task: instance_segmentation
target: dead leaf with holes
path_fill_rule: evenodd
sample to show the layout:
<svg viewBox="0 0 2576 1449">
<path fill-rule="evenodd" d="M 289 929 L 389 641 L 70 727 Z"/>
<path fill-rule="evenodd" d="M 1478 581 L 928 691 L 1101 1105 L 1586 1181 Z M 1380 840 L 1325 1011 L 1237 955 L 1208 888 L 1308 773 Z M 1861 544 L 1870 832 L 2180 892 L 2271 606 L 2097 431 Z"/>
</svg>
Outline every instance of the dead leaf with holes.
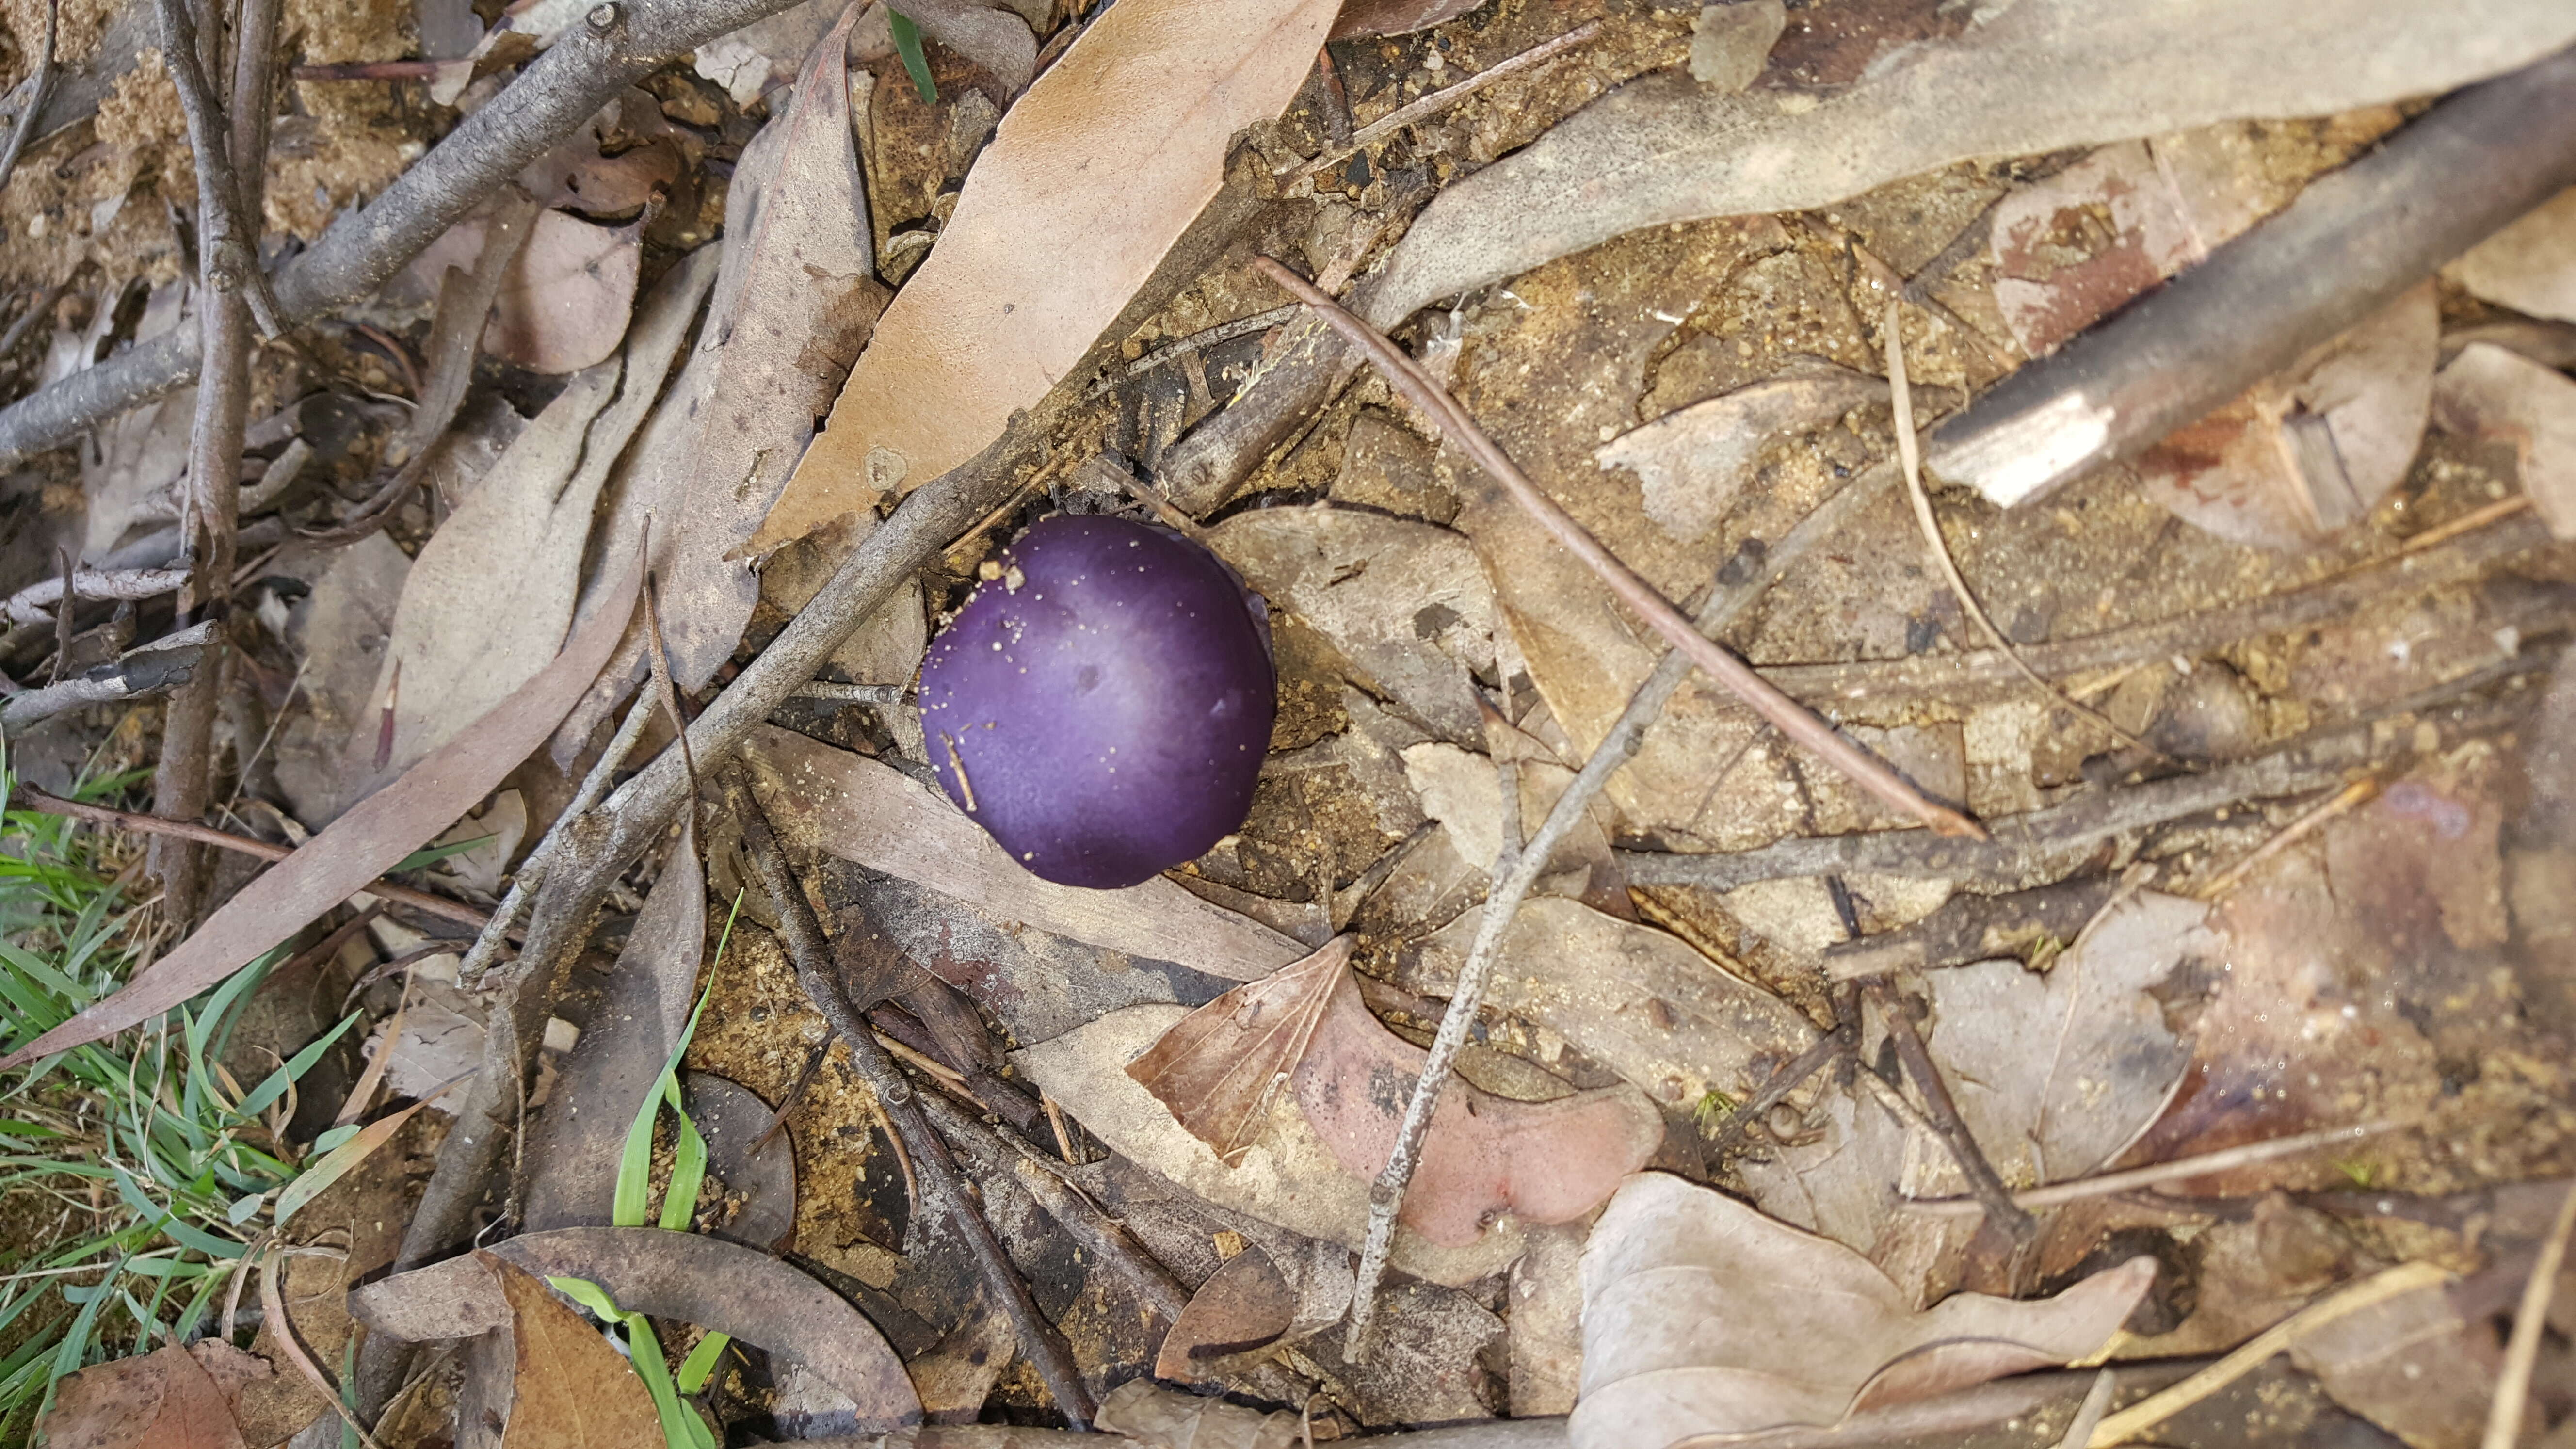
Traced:
<svg viewBox="0 0 2576 1449">
<path fill-rule="evenodd" d="M 1275 117 L 1302 85 L 1339 7 L 1331 0 L 1124 0 L 1100 15 L 1007 113 L 990 145 L 968 174 L 954 214 L 851 373 L 826 425 L 750 545 L 764 551 L 942 475 L 998 438 L 1012 414 L 1036 403 L 1086 354 L 1221 185 L 1226 150 L 1243 127 Z"/>
<path fill-rule="evenodd" d="M 1962 1292 L 1920 1312 L 1870 1260 L 1841 1245 L 1791 1228 L 1712 1190 L 1660 1172 L 1630 1177 L 1595 1224 L 1583 1258 L 1583 1384 L 1568 1430 L 1573 1449 L 1650 1449 L 1792 1426 L 1828 1426 L 1860 1411 L 1911 1402 L 2008 1375 L 2085 1358 L 2109 1340 L 2153 1283 L 2155 1261 L 2141 1257 L 2087 1278 L 2050 1299 L 2015 1301 Z"/>
</svg>

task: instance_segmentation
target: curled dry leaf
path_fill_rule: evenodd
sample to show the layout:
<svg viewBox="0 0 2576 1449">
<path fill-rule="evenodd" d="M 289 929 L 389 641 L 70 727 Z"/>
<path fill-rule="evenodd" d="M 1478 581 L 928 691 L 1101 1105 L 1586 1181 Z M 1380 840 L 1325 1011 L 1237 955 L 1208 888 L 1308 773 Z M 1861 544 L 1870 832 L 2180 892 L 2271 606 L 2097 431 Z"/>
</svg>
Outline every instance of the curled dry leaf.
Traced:
<svg viewBox="0 0 2576 1449">
<path fill-rule="evenodd" d="M 2362 516 L 2405 476 L 2417 450 L 2431 406 L 2432 372 L 2439 350 L 2439 314 L 2434 285 L 2428 282 L 2219 409 L 2172 433 L 2136 459 L 2140 489 L 2190 523 L 2236 542 L 2277 549 L 2305 547 Z"/>
<path fill-rule="evenodd" d="M 1584 1367 L 1581 1397 L 1568 1428 L 1574 1449 L 1649 1449 L 1794 1425 L 1830 1426 L 1853 1412 L 1921 1399 L 1998 1377 L 2086 1357 L 2107 1342 L 2153 1283 L 2155 1262 L 2143 1257 L 2092 1276 L 2050 1299 L 2022 1302 L 1964 1293 L 1917 1313 L 1882 1272 L 1859 1253 L 1778 1223 L 1723 1195 L 1664 1173 L 1630 1178 L 1594 1226 L 1584 1257 Z"/>
<path fill-rule="evenodd" d="M 1828 366 L 1761 382 L 1689 405 L 1610 441 L 1594 453 L 1601 468 L 1626 468 L 1640 478 L 1646 515 L 1677 539 L 1691 542 L 1714 527 L 1753 471 L 1762 452 L 1780 437 L 1830 424 L 1855 407 L 1886 399 L 1886 381 L 1846 369 Z"/>
<path fill-rule="evenodd" d="M 1973 157 L 2029 154 L 2164 133 L 2236 118 L 2324 115 L 2444 90 L 2535 61 L 2576 40 L 2576 14 L 2554 0 L 2486 0 L 2436 13 L 2356 0 L 2252 8 L 2226 0 L 2194 0 L 2109 12 L 2080 0 L 2023 0 L 1974 22 L 1959 37 L 1897 52 L 1848 89 L 1815 105 L 1762 93 L 1710 94 L 1684 74 L 1664 73 L 1629 84 L 1557 126 L 1538 142 L 1446 189 L 1397 245 L 1366 312 L 1386 326 L 1434 299 L 1473 290 L 1643 226 L 1715 217 L 1819 208 L 1894 179 Z"/>
<path fill-rule="evenodd" d="M 2576 379 L 2491 344 L 2474 342 L 2437 376 L 2434 393 L 2435 416 L 2446 429 L 2509 445 L 2515 451 L 2520 484 L 2556 538 L 2576 538 Z"/>
<path fill-rule="evenodd" d="M 2576 323 L 2576 189 L 2563 194 L 2477 245 L 2443 270 L 2443 274 L 2480 298 L 2535 316 Z"/>
<path fill-rule="evenodd" d="M 770 548 L 943 474 L 998 438 L 1012 413 L 1036 403 L 1081 359 L 1221 185 L 1226 148 L 1243 127 L 1275 116 L 1302 84 L 1338 8 L 1331 0 L 1125 0 L 1100 16 L 1008 112 L 968 179 L 936 249 L 907 282 L 752 546 Z"/>
<path fill-rule="evenodd" d="M 506 1240 L 483 1255 L 543 1277 L 576 1277 L 595 1283 L 623 1310 L 689 1322 L 724 1333 L 803 1365 L 857 1404 L 861 1421 L 889 1428 L 919 1420 L 920 1409 L 901 1362 L 868 1319 L 820 1283 L 768 1254 L 704 1235 L 649 1228 L 575 1228 L 525 1234 Z M 352 1312 L 369 1327 L 416 1343 L 474 1337 L 507 1320 L 492 1277 L 471 1258 L 458 1258 L 365 1285 L 352 1294 Z"/>
<path fill-rule="evenodd" d="M 243 1449 L 244 1442 L 222 1387 L 187 1349 L 169 1345 L 147 1355 L 90 1366 L 61 1380 L 53 1406 L 38 1424 L 36 1438 L 50 1449 Z"/>
<path fill-rule="evenodd" d="M 1 1070 L 113 1034 L 172 1008 L 221 981 L 374 880 L 479 802 L 543 742 L 611 652 L 640 580 L 633 567 L 619 567 L 607 592 L 628 601 L 574 632 L 550 664 L 444 746 L 423 759 L 399 779 L 347 812 L 236 894 L 180 945 L 136 974 L 125 987 L 0 1061 Z"/>
<path fill-rule="evenodd" d="M 745 753 L 759 767 L 762 803 L 782 829 L 808 835 L 820 849 L 875 870 L 887 872 L 1041 931 L 1234 980 L 1255 981 L 1308 954 L 1295 940 L 1205 901 L 1160 876 L 1118 891 L 1065 887 L 1032 876 L 940 793 L 873 759 L 821 744 L 795 732 L 761 726 L 749 734 Z"/>
<path fill-rule="evenodd" d="M 567 374 L 597 365 L 612 355 L 625 334 L 638 283 L 642 244 L 640 227 L 606 227 L 551 209 L 539 215 L 527 239 L 509 265 L 482 341 L 484 349 L 494 356 L 538 373 Z"/>
<path fill-rule="evenodd" d="M 1375 1177 L 1394 1148 L 1402 1113 L 1427 1054 L 1383 1027 L 1368 1011 L 1347 968 L 1350 938 L 1344 937 L 1270 979 L 1236 988 L 1187 1016 L 1126 1069 L 1190 1131 L 1235 1165 L 1260 1138 L 1280 1087 L 1290 1086 L 1302 1112 L 1344 1171 L 1363 1181 Z M 1540 1223 L 1567 1221 L 1593 1209 L 1651 1157 L 1663 1138 L 1663 1119 L 1642 1093 L 1626 1085 L 1540 1103 L 1511 1102 L 1460 1083 L 1445 1094 L 1433 1118 L 1400 1220 L 1437 1245 L 1464 1246 L 1503 1213 Z"/>
<path fill-rule="evenodd" d="M 1299 508 L 1256 510 L 1238 515 L 1210 529 L 1206 542 L 1271 604 L 1310 625 L 1349 660 L 1357 683 L 1381 698 L 1391 698 L 1440 737 L 1462 745 L 1479 745 L 1484 737 L 1470 671 L 1490 672 L 1494 658 L 1492 591 L 1472 545 L 1461 535 L 1437 526 L 1353 509 Z"/>
<path fill-rule="evenodd" d="M 812 47 L 790 103 L 746 146 L 727 196 L 722 261 L 705 323 L 680 375 L 642 434 L 615 483 L 609 547 L 613 554 L 650 528 L 666 641 L 681 689 L 700 688 L 736 647 L 758 598 L 759 581 L 735 554 L 781 488 L 846 370 L 869 336 L 885 294 L 875 278 L 865 197 L 853 139 L 844 47 L 855 6 Z M 643 674 L 639 633 L 620 652 L 626 665 L 575 721 L 587 729 Z"/>
<path fill-rule="evenodd" d="M 703 248 L 669 272 L 648 300 L 625 355 L 580 373 L 513 442 L 422 549 L 409 568 L 377 677 L 376 701 L 394 700 L 394 740 L 383 771 L 399 771 L 439 746 L 534 675 L 552 657 L 572 622 L 598 494 L 618 453 L 646 416 L 714 273 L 714 259 Z M 372 761 L 378 749 L 378 709 L 361 714 L 349 743 L 353 760 Z"/>
</svg>

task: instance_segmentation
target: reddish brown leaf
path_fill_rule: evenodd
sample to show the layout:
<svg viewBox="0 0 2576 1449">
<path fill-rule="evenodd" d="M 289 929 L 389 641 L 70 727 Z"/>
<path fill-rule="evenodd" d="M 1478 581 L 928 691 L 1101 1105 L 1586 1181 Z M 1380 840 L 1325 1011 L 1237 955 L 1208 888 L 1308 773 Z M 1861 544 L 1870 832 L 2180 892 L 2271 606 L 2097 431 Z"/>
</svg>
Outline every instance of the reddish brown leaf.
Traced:
<svg viewBox="0 0 2576 1449">
<path fill-rule="evenodd" d="M 638 282 L 641 250 L 640 227 L 603 227 L 559 211 L 541 212 L 524 245 L 510 263 L 482 342 L 490 354 L 540 373 L 563 374 L 594 366 L 612 356 L 625 333 Z"/>
<path fill-rule="evenodd" d="M 1196 1383 L 1220 1372 L 1218 1361 L 1274 1346 L 1293 1323 L 1299 1296 L 1263 1251 L 1249 1247 L 1222 1265 L 1199 1289 L 1167 1333 L 1154 1366 L 1154 1377 L 1180 1383 Z"/>
<path fill-rule="evenodd" d="M 501 1449 L 616 1449 L 654 1444 L 662 1439 L 659 1419 L 648 1392 L 633 1368 L 584 1317 L 560 1301 L 536 1276 L 496 1258 L 478 1254 L 497 1275 L 511 1314 L 516 1376 Z"/>
<path fill-rule="evenodd" d="M 55 1404 L 40 1426 L 38 1438 L 51 1449 L 245 1449 L 223 1389 L 187 1350 L 172 1345 L 145 1356 L 94 1366 L 63 1381 Z"/>
<path fill-rule="evenodd" d="M 1267 978 L 1233 988 L 1178 1022 L 1147 1052 L 1128 1065 L 1127 1073 L 1171 1109 L 1176 1119 L 1232 1165 L 1259 1138 L 1277 1094 L 1305 1056 L 1317 1026 L 1345 972 L 1354 938 L 1343 936 Z"/>
<path fill-rule="evenodd" d="M 472 808 L 543 741 L 605 662 L 627 620 L 639 577 L 630 569 L 609 593 L 613 600 L 573 634 L 555 660 L 523 687 L 390 786 L 354 807 L 236 895 L 178 947 L 136 975 L 122 991 L 93 1005 L 0 1062 L 0 1071 L 107 1036 L 148 1019 L 209 988 L 368 884 Z"/>
</svg>

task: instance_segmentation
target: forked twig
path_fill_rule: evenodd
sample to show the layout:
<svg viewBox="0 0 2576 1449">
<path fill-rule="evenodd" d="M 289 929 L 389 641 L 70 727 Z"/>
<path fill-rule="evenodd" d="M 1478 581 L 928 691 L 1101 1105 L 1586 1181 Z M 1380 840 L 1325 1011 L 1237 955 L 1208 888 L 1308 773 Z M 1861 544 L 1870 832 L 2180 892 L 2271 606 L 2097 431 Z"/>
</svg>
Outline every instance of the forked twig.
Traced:
<svg viewBox="0 0 2576 1449">
<path fill-rule="evenodd" d="M 924 1203 L 949 1222 L 974 1258 L 986 1284 L 1017 1330 L 1021 1345 L 1062 1412 L 1077 1430 L 1087 1428 L 1095 1413 L 1067 1344 L 1036 1308 L 1028 1286 L 1010 1260 L 907 1079 L 849 1001 L 833 970 L 831 948 L 739 762 L 721 772 L 729 813 L 740 823 L 745 853 L 759 888 L 768 896 L 800 986 L 847 1048 L 853 1068 L 869 1083 L 897 1141 L 914 1166 Z"/>
<path fill-rule="evenodd" d="M 201 188 L 211 188 L 212 200 L 200 206 L 204 222 L 213 224 L 199 240 L 205 255 L 204 275 L 216 293 L 240 291 L 264 337 L 275 339 L 285 331 L 268 278 L 257 263 L 257 235 L 242 217 L 240 172 L 230 151 L 222 110 L 198 61 L 197 30 L 185 0 L 156 0 L 163 38 L 163 59 L 177 89 Z"/>
<path fill-rule="evenodd" d="M 1311 308 L 1379 367 L 1391 384 L 1465 450 L 1564 547 L 1591 568 L 1629 608 L 1773 726 L 1832 765 L 1874 797 L 1917 818 L 1938 834 L 1984 839 L 1986 833 L 1973 819 L 1931 800 L 1883 762 L 1845 738 L 1726 649 L 1699 633 L 1661 594 L 1614 555 L 1530 480 L 1436 381 L 1382 335 L 1274 259 L 1257 257 L 1254 265 Z"/>
<path fill-rule="evenodd" d="M 1882 1014 L 1901 1063 L 1923 1097 L 1930 1125 L 1948 1148 L 1985 1214 L 2023 1246 L 2036 1239 L 2038 1222 L 2015 1201 L 1971 1134 L 1902 1000 L 1883 976 L 1864 981 L 1863 992 Z"/>
</svg>

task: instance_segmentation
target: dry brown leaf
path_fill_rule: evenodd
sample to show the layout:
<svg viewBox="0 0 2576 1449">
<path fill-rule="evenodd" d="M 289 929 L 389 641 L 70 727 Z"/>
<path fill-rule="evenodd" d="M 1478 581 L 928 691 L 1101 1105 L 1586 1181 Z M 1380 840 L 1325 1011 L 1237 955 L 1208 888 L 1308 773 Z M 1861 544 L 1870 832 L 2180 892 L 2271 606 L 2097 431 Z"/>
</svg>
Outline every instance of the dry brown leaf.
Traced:
<svg viewBox="0 0 2576 1449">
<path fill-rule="evenodd" d="M 640 227 L 605 227 L 551 209 L 541 214 L 506 272 L 481 344 L 489 354 L 538 373 L 561 374 L 595 366 L 613 355 L 626 331 L 638 281 L 642 245 Z"/>
<path fill-rule="evenodd" d="M 765 550 L 943 474 L 997 438 L 1012 413 L 1036 403 L 1088 350 L 1220 186 L 1227 146 L 1243 127 L 1275 116 L 1303 82 L 1337 9 L 1331 0 L 1126 0 L 1101 15 L 1010 111 L 966 181 L 955 212 L 928 260 L 912 275 L 833 407 L 831 417 L 751 544 Z"/>
<path fill-rule="evenodd" d="M 2576 322 L 2576 189 L 2566 192 L 2492 236 L 2443 269 L 2444 275 L 2480 298 L 2536 316 Z"/>
<path fill-rule="evenodd" d="M 242 1449 L 244 1444 L 223 1389 L 189 1351 L 174 1344 L 147 1355 L 93 1366 L 62 1380 L 55 1403 L 37 1427 L 37 1439 L 52 1449 Z"/>
<path fill-rule="evenodd" d="M 1728 505 L 1751 476 L 1763 451 L 1781 436 L 1830 424 L 1854 408 L 1887 398 L 1886 381 L 1842 368 L 1830 367 L 1771 379 L 1689 405 L 1603 444 L 1594 454 L 1602 469 L 1625 468 L 1639 476 L 1646 515 L 1681 542 L 1694 541 L 1718 523 Z"/>
<path fill-rule="evenodd" d="M 1271 1106 L 1302 1060 L 1328 1004 L 1345 974 L 1354 938 L 1344 936 L 1264 979 L 1237 986 L 1187 1016 L 1125 1071 L 1171 1109 L 1182 1125 L 1213 1147 L 1228 1164 L 1237 1162 L 1264 1130 Z"/>
<path fill-rule="evenodd" d="M 1435 1244 L 1465 1246 L 1505 1213 L 1531 1223 L 1559 1223 L 1581 1217 L 1608 1199 L 1623 1178 L 1650 1160 L 1664 1139 L 1664 1119 L 1641 1090 L 1626 1084 L 1535 1103 L 1515 1102 L 1455 1081 L 1440 1097 L 1399 1219 Z M 1385 1167 L 1427 1053 L 1384 1028 L 1366 1008 L 1348 971 L 1339 971 L 1322 1019 L 1292 1077 L 1299 1107 L 1346 1171 L 1365 1182 Z"/>
<path fill-rule="evenodd" d="M 1011 1054 L 1011 1062 L 1113 1151 L 1203 1200 L 1309 1237 L 1356 1249 L 1366 1234 L 1367 1182 L 1343 1170 L 1301 1112 L 1273 1111 L 1266 1134 L 1232 1167 L 1177 1122 L 1169 1110 L 1123 1070 L 1188 1013 L 1177 1005 L 1139 1005 L 1111 1011 L 1086 1024 Z M 1501 1270 L 1520 1254 L 1524 1235 L 1518 1224 L 1507 1219 L 1464 1248 L 1442 1248 L 1400 1222 L 1390 1263 L 1396 1270 L 1452 1287 L 1472 1283 Z"/>
<path fill-rule="evenodd" d="M 539 1278 L 495 1256 L 478 1253 L 476 1257 L 496 1277 L 510 1312 L 515 1374 L 502 1449 L 600 1449 L 653 1444 L 661 1438 L 660 1419 L 640 1376 L 584 1316 L 562 1302 Z"/>
<path fill-rule="evenodd" d="M 1031 875 L 937 791 L 873 759 L 821 744 L 795 732 L 761 726 L 749 735 L 745 753 L 761 767 L 761 801 L 782 827 L 811 832 L 816 845 L 832 854 L 913 882 L 1037 930 L 1228 979 L 1253 982 L 1308 954 L 1298 941 L 1210 904 L 1160 876 L 1120 891 L 1060 886 Z"/>
<path fill-rule="evenodd" d="M 2154 1261 L 2143 1257 L 2090 1277 L 2052 1298 L 2027 1303 L 1961 1293 L 1918 1313 L 1883 1273 L 1858 1253 L 1777 1222 L 1721 1194 L 1669 1174 L 1649 1173 L 1630 1177 L 1597 1222 L 1583 1258 L 1585 1351 L 1582 1395 L 1568 1427 L 1573 1449 L 1648 1449 L 1793 1425 L 1830 1426 L 1855 1411 L 1911 1401 L 2028 1369 L 2080 1359 L 2100 1349 L 2154 1282 Z"/>
<path fill-rule="evenodd" d="M 0 1061 L 0 1070 L 114 1034 L 169 1009 L 221 981 L 374 880 L 485 797 L 543 741 L 605 662 L 627 613 L 621 606 L 575 632 L 555 659 L 514 693 L 402 777 L 336 820 L 233 897 L 180 945 L 136 974 L 125 987 Z M 622 566 L 612 593 L 631 601 L 640 580 L 632 566 Z"/>
<path fill-rule="evenodd" d="M 2473 343 L 2437 376 L 2434 394 L 2435 416 L 2446 429 L 2508 444 L 2515 450 L 2520 484 L 2556 538 L 2576 538 L 2576 380 L 2490 343 Z"/>
<path fill-rule="evenodd" d="M 2233 541 L 2273 549 L 2303 548 L 2361 517 L 2406 475 L 2431 410 L 2432 374 L 2439 348 L 2439 313 L 2434 284 L 2428 282 L 2219 409 L 2172 433 L 2137 458 L 2135 469 L 2142 491 L 2190 523 Z"/>
<path fill-rule="evenodd" d="M 613 484 L 616 501 L 608 533 L 612 556 L 650 528 L 663 622 L 674 675 L 683 690 L 700 688 L 737 645 L 758 597 L 758 579 L 735 554 L 782 487 L 851 361 L 867 340 L 885 295 L 875 277 L 869 227 L 853 137 L 843 47 L 854 10 L 814 44 L 792 101 L 745 149 L 727 196 L 723 258 L 704 326 L 688 360 Z M 630 637 L 605 702 L 585 700 L 585 712 L 604 714 L 641 674 L 641 637 Z"/>
<path fill-rule="evenodd" d="M 2349 0 L 2272 7 L 2203 0 L 2107 10 L 2084 0 L 2026 0 L 1986 11 L 1959 36 L 1894 53 L 1856 84 L 1816 105 L 1757 92 L 1712 95 L 1681 73 L 1656 74 L 1618 89 L 1524 149 L 1444 190 L 1399 243 L 1366 310 L 1385 326 L 1437 298 L 1461 294 L 1646 225 L 1822 207 L 1895 179 L 1974 157 L 2029 154 L 2159 134 L 2240 118 L 2324 115 L 2441 91 L 2538 60 L 2576 40 L 2576 13 L 2557 0 L 2492 0 L 2436 11 Z"/>
<path fill-rule="evenodd" d="M 572 622 L 597 496 L 618 453 L 645 418 L 715 272 L 715 256 L 703 248 L 667 273 L 646 302 L 625 354 L 581 373 L 530 423 L 425 545 L 410 565 L 377 678 L 376 700 L 395 694 L 395 735 L 385 771 L 399 771 L 436 748 L 535 674 L 556 651 Z M 349 748 L 371 762 L 378 747 L 378 709 L 357 719 Z"/>
<path fill-rule="evenodd" d="M 1154 1377 L 1180 1383 L 1193 1383 L 1219 1376 L 1225 1362 L 1243 1354 L 1265 1352 L 1279 1345 L 1295 1320 L 1299 1295 L 1260 1248 L 1249 1247 L 1227 1261 L 1197 1290 L 1165 1336 L 1154 1365 Z"/>
</svg>

